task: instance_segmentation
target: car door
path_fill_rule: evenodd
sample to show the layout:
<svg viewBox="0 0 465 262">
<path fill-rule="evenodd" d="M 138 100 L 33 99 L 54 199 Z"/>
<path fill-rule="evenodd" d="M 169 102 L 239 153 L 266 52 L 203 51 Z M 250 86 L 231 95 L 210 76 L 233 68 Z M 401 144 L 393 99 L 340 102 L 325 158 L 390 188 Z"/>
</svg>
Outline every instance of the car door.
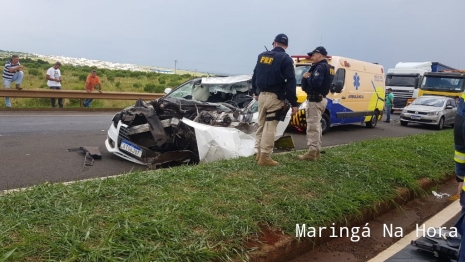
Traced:
<svg viewBox="0 0 465 262">
<path fill-rule="evenodd" d="M 455 122 L 455 118 L 457 110 L 458 105 L 455 99 L 451 99 L 451 103 L 453 107 L 451 111 L 451 124 L 454 124 Z"/>
<path fill-rule="evenodd" d="M 452 121 L 452 116 L 453 108 L 454 108 L 452 104 L 452 99 L 447 99 L 444 115 L 445 117 L 445 124 L 450 124 Z"/>
</svg>

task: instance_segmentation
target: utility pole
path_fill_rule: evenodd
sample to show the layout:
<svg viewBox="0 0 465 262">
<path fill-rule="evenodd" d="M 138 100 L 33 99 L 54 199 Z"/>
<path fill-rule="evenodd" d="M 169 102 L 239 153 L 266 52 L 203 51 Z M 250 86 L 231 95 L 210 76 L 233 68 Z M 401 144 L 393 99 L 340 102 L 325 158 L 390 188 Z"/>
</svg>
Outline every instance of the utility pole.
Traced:
<svg viewBox="0 0 465 262">
<path fill-rule="evenodd" d="M 175 60 L 175 73 L 176 75 L 176 70 L 177 60 Z"/>
</svg>

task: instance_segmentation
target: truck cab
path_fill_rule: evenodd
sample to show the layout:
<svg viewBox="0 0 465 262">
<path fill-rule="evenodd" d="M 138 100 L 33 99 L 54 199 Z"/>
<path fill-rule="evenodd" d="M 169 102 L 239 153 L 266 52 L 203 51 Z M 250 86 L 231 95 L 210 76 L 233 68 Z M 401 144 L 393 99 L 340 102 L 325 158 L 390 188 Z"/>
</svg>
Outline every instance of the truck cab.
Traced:
<svg viewBox="0 0 465 262">
<path fill-rule="evenodd" d="M 388 70 L 386 77 L 386 88 L 392 88 L 394 96 L 394 104 L 392 110 L 401 110 L 411 101 L 418 97 L 423 78 L 426 73 L 433 72 L 438 72 L 442 70 L 453 70 L 454 68 L 445 65 L 437 62 L 398 62 L 395 67 Z"/>
<path fill-rule="evenodd" d="M 425 74 L 420 88 L 419 96 L 428 95 L 436 95 L 450 97 L 455 98 L 459 98 L 465 89 L 465 70 L 449 70 L 441 72 L 431 72 Z"/>
</svg>

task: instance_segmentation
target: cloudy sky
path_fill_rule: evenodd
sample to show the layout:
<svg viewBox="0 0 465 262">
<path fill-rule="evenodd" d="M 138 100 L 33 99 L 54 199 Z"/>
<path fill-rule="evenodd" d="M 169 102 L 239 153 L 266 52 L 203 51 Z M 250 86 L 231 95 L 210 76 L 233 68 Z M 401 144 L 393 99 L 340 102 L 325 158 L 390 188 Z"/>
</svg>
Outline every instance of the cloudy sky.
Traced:
<svg viewBox="0 0 465 262">
<path fill-rule="evenodd" d="M 381 64 L 387 69 L 399 62 L 437 61 L 453 67 L 465 68 L 465 0 L 289 0 L 285 1 L 243 0 L 70 0 L 63 1 L 48 0 L 22 0 L 18 1 L 2 1 L 2 25 L 0 29 L 0 49 L 52 55 L 58 55 L 173 68 L 176 60 L 178 68 L 216 73 L 247 74 L 252 72 L 257 55 L 264 50 L 265 45 L 270 49 L 274 36 L 284 32 L 289 38 L 288 54 L 304 54 L 320 44 L 327 47 L 328 53 Z"/>
</svg>

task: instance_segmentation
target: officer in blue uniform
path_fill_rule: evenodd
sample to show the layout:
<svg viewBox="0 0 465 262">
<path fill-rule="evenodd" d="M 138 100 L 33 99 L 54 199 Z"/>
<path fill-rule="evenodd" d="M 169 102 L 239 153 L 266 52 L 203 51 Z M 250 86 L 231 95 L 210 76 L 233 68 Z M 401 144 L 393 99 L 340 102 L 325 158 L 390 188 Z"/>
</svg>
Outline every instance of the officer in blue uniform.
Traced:
<svg viewBox="0 0 465 262">
<path fill-rule="evenodd" d="M 307 129 L 306 136 L 309 149 L 307 154 L 297 156 L 301 160 L 317 161 L 320 157 L 322 131 L 321 126 L 321 122 L 322 115 L 325 111 L 327 105 L 327 101 L 326 97 L 330 90 L 332 81 L 334 74 L 334 67 L 328 64 L 326 57 L 328 53 L 323 46 L 318 46 L 313 51 L 308 53 L 313 63 L 309 71 L 303 75 L 301 84 L 302 88 L 307 94 L 306 120 L 307 124 Z"/>
<path fill-rule="evenodd" d="M 259 120 L 259 126 L 257 131 L 255 148 L 257 152 L 257 164 L 261 166 L 275 166 L 279 163 L 270 158 L 270 154 L 273 152 L 275 135 L 278 122 L 286 115 L 289 108 L 288 103 L 292 105 L 292 116 L 297 112 L 296 80 L 294 67 L 292 58 L 284 51 L 288 46 L 288 37 L 284 34 L 278 34 L 275 38 L 272 44 L 274 48 L 270 51 L 265 51 L 258 56 L 252 79 L 252 91 L 255 97 L 258 98 Z"/>
<path fill-rule="evenodd" d="M 456 179 L 458 183 L 463 182 L 465 175 L 465 104 L 464 102 L 465 94 L 462 94 L 461 99 L 460 97 L 455 119 L 454 128 L 454 141 L 455 151 L 454 158 L 456 174 Z M 460 194 L 460 204 L 462 208 L 461 215 L 457 221 L 455 225 L 457 232 L 461 235 L 461 239 L 460 252 L 458 262 L 465 262 L 465 189 L 462 185 L 462 190 Z"/>
</svg>

